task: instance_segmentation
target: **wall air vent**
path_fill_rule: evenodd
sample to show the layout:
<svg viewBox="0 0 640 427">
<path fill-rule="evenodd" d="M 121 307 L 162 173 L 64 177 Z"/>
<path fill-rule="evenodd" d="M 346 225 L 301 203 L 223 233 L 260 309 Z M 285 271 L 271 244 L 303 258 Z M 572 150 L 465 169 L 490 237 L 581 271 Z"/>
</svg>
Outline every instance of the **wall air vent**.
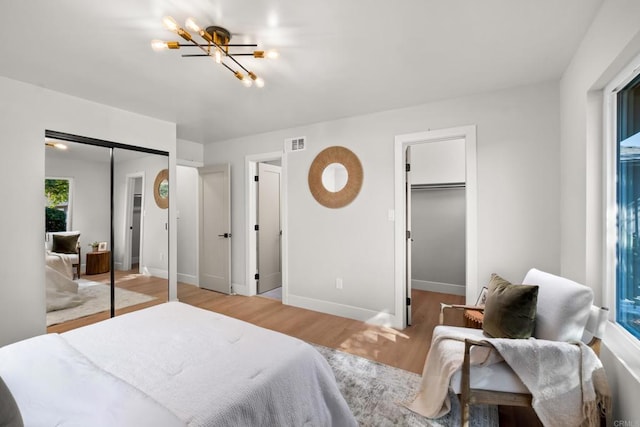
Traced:
<svg viewBox="0 0 640 427">
<path fill-rule="evenodd" d="M 285 152 L 292 152 L 304 150 L 306 147 L 306 137 L 302 136 L 298 137 L 285 139 Z"/>
</svg>

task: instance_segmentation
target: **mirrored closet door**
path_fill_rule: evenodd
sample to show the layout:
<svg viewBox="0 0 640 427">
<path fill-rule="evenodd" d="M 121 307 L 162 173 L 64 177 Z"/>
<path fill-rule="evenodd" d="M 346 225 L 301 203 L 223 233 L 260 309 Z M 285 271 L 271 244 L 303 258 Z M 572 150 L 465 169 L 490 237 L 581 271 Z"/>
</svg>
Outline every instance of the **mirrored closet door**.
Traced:
<svg viewBox="0 0 640 427">
<path fill-rule="evenodd" d="M 47 326 L 49 332 L 60 332 L 163 302 L 168 301 L 168 203 L 162 203 L 168 196 L 168 158 L 166 153 L 54 132 L 47 132 L 45 143 L 45 221 L 46 225 L 45 246 L 47 309 Z M 160 187 L 156 182 L 158 176 L 167 176 Z M 159 193 L 165 194 L 165 199 L 156 202 Z"/>
</svg>

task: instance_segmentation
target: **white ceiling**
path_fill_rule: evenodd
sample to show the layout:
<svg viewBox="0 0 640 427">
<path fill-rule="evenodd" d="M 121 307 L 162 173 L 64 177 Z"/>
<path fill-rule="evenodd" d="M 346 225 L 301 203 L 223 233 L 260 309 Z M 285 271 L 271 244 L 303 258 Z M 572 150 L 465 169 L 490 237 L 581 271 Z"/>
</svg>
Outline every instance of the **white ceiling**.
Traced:
<svg viewBox="0 0 640 427">
<path fill-rule="evenodd" d="M 8 0 L 3 2 L 0 17 L 0 75 L 131 111 L 177 123 L 178 138 L 205 143 L 257 133 L 516 86 L 559 78 L 603 0 L 324 0 L 320 1 L 298 0 Z M 244 88 L 231 73 L 207 58 L 180 58 L 186 50 L 156 53 L 149 48 L 151 39 L 180 40 L 162 26 L 161 18 L 171 14 L 182 26 L 186 18 L 192 15 L 201 26 L 221 25 L 233 32 L 232 43 L 258 43 L 261 49 L 277 48 L 282 56 L 276 60 L 240 59 L 243 64 L 265 78 L 265 88 Z"/>
</svg>

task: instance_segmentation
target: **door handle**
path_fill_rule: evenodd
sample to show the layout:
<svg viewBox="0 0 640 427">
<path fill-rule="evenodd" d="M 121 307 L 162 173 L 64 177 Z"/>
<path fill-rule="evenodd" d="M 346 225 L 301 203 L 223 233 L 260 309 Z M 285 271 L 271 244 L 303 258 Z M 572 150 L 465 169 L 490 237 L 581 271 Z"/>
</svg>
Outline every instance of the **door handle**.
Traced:
<svg viewBox="0 0 640 427">
<path fill-rule="evenodd" d="M 230 238 L 231 237 L 231 233 L 226 233 L 218 235 L 218 237 Z"/>
</svg>

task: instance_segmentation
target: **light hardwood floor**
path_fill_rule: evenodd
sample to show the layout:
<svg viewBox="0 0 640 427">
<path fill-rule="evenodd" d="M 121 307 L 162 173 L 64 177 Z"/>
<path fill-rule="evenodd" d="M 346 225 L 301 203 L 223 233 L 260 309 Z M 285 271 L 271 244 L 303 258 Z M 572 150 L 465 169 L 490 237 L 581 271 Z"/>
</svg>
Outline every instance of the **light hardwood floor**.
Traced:
<svg viewBox="0 0 640 427">
<path fill-rule="evenodd" d="M 293 336 L 305 341 L 340 350 L 372 360 L 419 374 L 422 370 L 430 345 L 433 329 L 438 323 L 440 303 L 464 303 L 464 297 L 416 290 L 412 291 L 413 315 L 413 325 L 401 331 L 386 327 L 377 326 L 354 320 L 285 305 L 279 301 L 258 296 L 254 297 L 221 294 L 186 284 L 178 283 L 178 299 L 182 302 L 230 316 L 269 329 Z M 156 300 L 115 311 L 117 315 L 161 303 L 167 300 L 166 280 L 138 275 L 133 272 L 115 272 L 119 287 L 157 297 Z M 500 426 L 529 426 L 540 425 L 536 417 L 529 409 L 500 407 Z M 62 332 L 109 318 L 108 311 L 50 327 L 47 332 Z M 109 272 L 102 275 L 86 276 L 89 280 L 109 282 Z"/>
</svg>

